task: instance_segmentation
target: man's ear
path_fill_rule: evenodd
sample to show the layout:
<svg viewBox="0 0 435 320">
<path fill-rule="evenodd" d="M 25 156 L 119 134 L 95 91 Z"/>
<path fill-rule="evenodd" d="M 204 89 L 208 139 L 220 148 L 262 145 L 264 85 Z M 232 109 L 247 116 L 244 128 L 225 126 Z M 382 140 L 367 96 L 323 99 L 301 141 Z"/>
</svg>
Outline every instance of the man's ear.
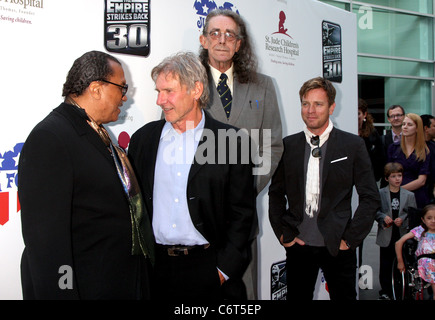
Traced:
<svg viewBox="0 0 435 320">
<path fill-rule="evenodd" d="M 102 85 L 101 83 L 97 81 L 92 81 L 94 82 L 91 82 L 87 89 L 92 97 L 93 98 L 98 100 L 101 98 L 102 92 Z"/>
<path fill-rule="evenodd" d="M 333 104 L 329 106 L 329 115 L 332 115 L 335 109 L 336 105 L 335 101 Z"/>
<path fill-rule="evenodd" d="M 200 43 L 201 45 L 204 49 L 208 49 L 208 46 L 206 37 L 202 34 L 201 34 L 199 38 Z"/>
<path fill-rule="evenodd" d="M 198 81 L 196 81 L 195 84 L 195 88 L 194 90 L 195 94 L 195 98 L 198 99 L 200 98 L 203 92 L 204 88 L 204 86 L 202 82 Z"/>
</svg>

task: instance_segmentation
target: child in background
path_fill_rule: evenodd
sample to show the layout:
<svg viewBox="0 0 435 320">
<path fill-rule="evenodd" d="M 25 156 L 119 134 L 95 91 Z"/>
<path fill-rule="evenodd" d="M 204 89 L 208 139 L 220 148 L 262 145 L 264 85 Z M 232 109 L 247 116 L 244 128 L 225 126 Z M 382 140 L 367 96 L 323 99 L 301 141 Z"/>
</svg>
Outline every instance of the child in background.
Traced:
<svg viewBox="0 0 435 320">
<path fill-rule="evenodd" d="M 400 163 L 390 162 L 385 165 L 384 170 L 384 179 L 388 182 L 388 186 L 380 189 L 381 207 L 376 214 L 375 218 L 378 223 L 378 229 L 376 242 L 380 247 L 380 262 L 379 279 L 381 287 L 379 300 L 390 300 L 392 296 L 392 288 L 391 283 L 393 262 L 396 256 L 395 251 L 395 242 L 408 232 L 408 223 L 407 216 L 410 207 L 417 208 L 414 193 L 401 187 L 403 171 L 403 167 Z"/>
<path fill-rule="evenodd" d="M 409 239 L 415 238 L 418 242 L 417 249 L 415 253 L 418 260 L 418 271 L 421 278 L 425 281 L 431 284 L 434 301 L 435 299 L 435 204 L 430 204 L 425 207 L 422 212 L 422 224 L 412 230 L 401 238 L 395 245 L 398 264 L 397 267 L 401 272 L 405 272 L 405 268 L 402 255 L 403 244 Z"/>
</svg>

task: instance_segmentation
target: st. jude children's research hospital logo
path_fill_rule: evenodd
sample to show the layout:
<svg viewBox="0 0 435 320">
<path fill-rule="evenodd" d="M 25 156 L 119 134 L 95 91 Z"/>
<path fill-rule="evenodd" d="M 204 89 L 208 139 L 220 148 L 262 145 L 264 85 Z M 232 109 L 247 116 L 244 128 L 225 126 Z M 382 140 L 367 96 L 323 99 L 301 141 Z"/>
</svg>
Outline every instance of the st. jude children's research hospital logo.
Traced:
<svg viewBox="0 0 435 320">
<path fill-rule="evenodd" d="M 0 225 L 5 225 L 9 221 L 10 215 L 20 211 L 20 206 L 17 193 L 18 179 L 18 161 L 20 153 L 24 143 L 17 143 L 12 150 L 5 151 L 4 153 L 0 152 Z"/>
<path fill-rule="evenodd" d="M 288 27 L 285 26 L 288 24 L 287 17 L 284 11 L 280 11 L 277 15 L 278 25 L 278 29 L 269 35 L 266 35 L 264 39 L 264 47 L 267 52 L 269 52 L 270 60 L 273 63 L 281 65 L 294 66 L 295 61 L 299 57 L 300 53 L 299 45 L 288 32 Z"/>
</svg>

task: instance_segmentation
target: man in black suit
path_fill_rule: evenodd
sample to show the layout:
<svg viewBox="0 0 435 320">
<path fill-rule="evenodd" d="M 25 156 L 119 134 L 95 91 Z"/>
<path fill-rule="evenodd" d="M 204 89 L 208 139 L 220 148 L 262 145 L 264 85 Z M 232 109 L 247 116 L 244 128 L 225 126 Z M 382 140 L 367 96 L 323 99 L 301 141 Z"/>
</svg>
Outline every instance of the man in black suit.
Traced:
<svg viewBox="0 0 435 320">
<path fill-rule="evenodd" d="M 23 299 L 137 299 L 150 297 L 147 276 L 148 259 L 143 259 L 144 254 L 152 258 L 152 230 L 139 190 L 139 186 L 125 153 L 113 145 L 102 124 L 117 120 L 122 105 L 127 100 L 126 93 L 128 88 L 121 63 L 114 57 L 102 52 L 90 51 L 76 59 L 68 74 L 63 89 L 65 100 L 32 130 L 22 149 L 18 172 L 18 190 L 21 206 L 22 230 L 25 247 L 21 263 Z M 122 181 L 130 181 L 126 186 Z"/>
<path fill-rule="evenodd" d="M 401 136 L 402 130 L 402 123 L 405 116 L 405 111 L 403 107 L 399 105 L 391 105 L 387 111 L 387 119 L 391 125 L 391 130 L 388 130 L 385 135 L 381 136 L 381 138 L 384 150 L 384 158 L 387 163 L 388 148 L 390 144 L 395 143 L 400 143 Z"/>
<path fill-rule="evenodd" d="M 390 121 L 391 126 L 391 130 L 388 130 L 385 134 L 381 136 L 381 141 L 383 148 L 384 157 L 385 165 L 388 161 L 388 149 L 390 145 L 394 143 L 396 144 L 400 144 L 402 131 L 402 123 L 405 116 L 405 112 L 404 108 L 400 105 L 391 105 L 387 111 L 387 119 L 389 123 Z M 387 186 L 388 182 L 384 179 L 380 179 L 380 188 Z"/>
<path fill-rule="evenodd" d="M 402 130 L 402 123 L 405 115 L 405 111 L 403 107 L 399 105 L 391 105 L 387 111 L 387 119 L 391 125 L 391 130 L 387 131 L 387 132 L 384 136 L 383 141 L 386 155 L 388 147 L 391 143 L 400 143 L 401 136 Z"/>
<path fill-rule="evenodd" d="M 158 95 L 157 103 L 162 109 L 165 119 L 148 123 L 133 134 L 129 148 L 129 155 L 138 175 L 147 207 L 152 215 L 152 224 L 156 241 L 156 257 L 153 293 L 157 299 L 214 300 L 221 299 L 221 285 L 228 279 L 236 279 L 241 277 L 247 265 L 248 249 L 248 240 L 255 214 L 255 188 L 252 174 L 253 164 L 249 157 L 243 159 L 242 149 L 249 150 L 249 136 L 229 125 L 214 120 L 202 109 L 207 105 L 208 97 L 207 75 L 204 67 L 193 53 L 179 53 L 165 59 L 151 71 Z"/>
<path fill-rule="evenodd" d="M 306 81 L 300 90 L 301 116 L 307 127 L 301 132 L 284 138 L 284 153 L 272 180 L 269 190 L 269 218 L 275 234 L 286 250 L 287 301 L 312 299 L 319 268 L 323 270 L 332 300 L 356 299 L 356 274 L 357 270 L 355 249 L 364 239 L 372 227 L 377 208 L 380 204 L 379 193 L 372 172 L 370 160 L 364 142 L 360 137 L 335 128 L 329 118 L 333 113 L 335 106 L 335 89 L 329 81 L 319 77 Z M 351 202 L 354 185 L 359 197 L 359 204 L 353 216 Z"/>
</svg>

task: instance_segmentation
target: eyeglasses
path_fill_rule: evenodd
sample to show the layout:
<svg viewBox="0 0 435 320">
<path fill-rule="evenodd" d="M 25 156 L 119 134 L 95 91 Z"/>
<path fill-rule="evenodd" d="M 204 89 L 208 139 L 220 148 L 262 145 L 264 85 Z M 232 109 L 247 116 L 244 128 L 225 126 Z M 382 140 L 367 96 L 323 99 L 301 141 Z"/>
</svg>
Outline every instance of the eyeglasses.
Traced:
<svg viewBox="0 0 435 320">
<path fill-rule="evenodd" d="M 388 118 L 393 119 L 400 118 L 404 116 L 404 114 L 395 114 L 397 115 L 392 115 L 388 116 Z"/>
<path fill-rule="evenodd" d="M 121 88 L 122 96 L 123 97 L 125 96 L 128 90 L 128 84 L 122 85 L 117 84 L 106 80 L 98 80 L 100 81 L 111 84 L 117 86 Z"/>
<path fill-rule="evenodd" d="M 321 150 L 319 146 L 320 144 L 320 137 L 318 136 L 315 136 L 311 137 L 310 141 L 312 145 L 316 146 L 311 152 L 313 157 L 317 158 L 321 158 Z"/>
<path fill-rule="evenodd" d="M 222 33 L 225 37 L 226 41 L 230 42 L 234 42 L 238 37 L 236 34 L 230 31 L 225 32 L 221 32 L 217 30 L 209 32 L 209 35 L 212 40 L 217 40 L 221 39 Z"/>
</svg>

